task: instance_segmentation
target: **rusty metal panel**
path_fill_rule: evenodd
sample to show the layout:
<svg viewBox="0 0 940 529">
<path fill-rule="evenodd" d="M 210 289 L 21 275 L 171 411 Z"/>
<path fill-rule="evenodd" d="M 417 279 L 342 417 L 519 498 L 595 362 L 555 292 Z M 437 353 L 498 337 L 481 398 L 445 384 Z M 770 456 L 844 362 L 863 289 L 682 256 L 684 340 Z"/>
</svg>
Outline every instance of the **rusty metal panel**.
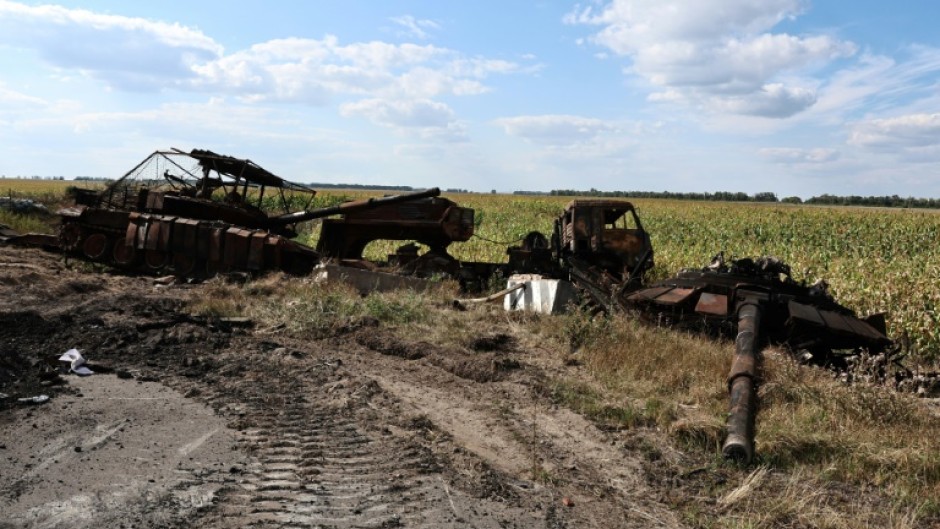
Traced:
<svg viewBox="0 0 940 529">
<path fill-rule="evenodd" d="M 119 211 L 107 209 L 87 208 L 82 211 L 81 218 L 81 223 L 113 229 L 124 229 L 129 219 L 129 213 L 125 211 Z"/>
<path fill-rule="evenodd" d="M 788 308 L 791 318 L 806 322 L 816 326 L 826 326 L 825 322 L 820 315 L 818 310 L 814 307 L 802 304 L 791 300 L 788 304 Z"/>
<path fill-rule="evenodd" d="M 274 236 L 269 235 L 265 240 L 265 261 L 268 265 L 280 270 L 282 264 L 282 251 L 284 239 Z"/>
<path fill-rule="evenodd" d="M 854 330 L 856 334 L 867 337 L 874 340 L 882 339 L 886 339 L 887 337 L 877 329 L 865 321 L 853 317 L 849 317 L 848 322 Z"/>
<path fill-rule="evenodd" d="M 129 222 L 125 231 L 125 236 L 124 243 L 129 246 L 134 247 L 137 239 L 137 235 L 139 227 L 139 216 L 135 213 L 130 215 Z"/>
<path fill-rule="evenodd" d="M 846 334 L 852 334 L 866 338 L 876 340 L 884 337 L 869 325 L 854 317 L 828 311 L 820 310 L 820 313 L 827 323 L 829 327 L 839 332 Z"/>
<path fill-rule="evenodd" d="M 158 245 L 159 249 L 165 251 L 171 251 L 171 245 L 173 229 L 173 225 L 175 221 L 175 217 L 165 217 L 160 220 L 161 227 Z"/>
<path fill-rule="evenodd" d="M 725 317 L 728 313 L 728 296 L 721 294 L 717 294 L 706 292 L 701 294 L 695 308 L 695 312 L 701 314 L 705 315 Z"/>
<path fill-rule="evenodd" d="M 173 226 L 172 244 L 171 245 L 173 251 L 177 253 L 181 253 L 195 257 L 197 252 L 197 241 L 199 221 L 192 219 L 181 219 L 176 220 Z"/>
<path fill-rule="evenodd" d="M 825 310 L 791 301 L 788 306 L 790 311 L 791 321 L 809 323 L 815 326 L 826 328 L 838 334 L 845 335 L 854 335 L 868 340 L 879 341 L 886 340 L 886 336 L 867 323 L 853 316 Z"/>
<path fill-rule="evenodd" d="M 225 265 L 237 269 L 242 269 L 246 268 L 248 255 L 249 243 L 252 231 L 235 228 L 228 228 L 224 233 L 223 257 L 222 262 Z"/>
<path fill-rule="evenodd" d="M 163 193 L 157 192 L 149 192 L 147 195 L 146 204 L 146 208 L 153 211 L 158 211 L 162 210 L 163 206 L 163 199 L 164 197 Z"/>
<path fill-rule="evenodd" d="M 186 223 L 187 219 L 177 219 L 172 226 L 172 234 L 170 243 L 168 247 L 169 250 L 176 254 L 184 253 L 186 249 L 185 243 L 186 235 L 186 231 L 189 226 Z"/>
<path fill-rule="evenodd" d="M 209 234 L 208 241 L 209 239 L 207 261 L 217 263 L 222 260 L 223 234 L 223 228 L 209 228 Z"/>
<path fill-rule="evenodd" d="M 633 301 L 652 300 L 665 293 L 673 289 L 675 287 L 667 286 L 661 286 L 659 287 L 654 287 L 638 291 L 630 295 L 627 299 Z"/>
<path fill-rule="evenodd" d="M 150 215 L 140 215 L 138 225 L 137 233 L 136 237 L 137 245 L 137 249 L 145 249 L 146 245 L 147 235 L 149 227 L 150 221 Z"/>
<path fill-rule="evenodd" d="M 575 240 L 582 240 L 590 237 L 591 233 L 589 228 L 591 224 L 591 218 L 585 218 L 585 211 L 579 209 L 574 212 L 572 225 L 573 233 Z"/>
<path fill-rule="evenodd" d="M 855 333 L 851 326 L 842 315 L 834 312 L 820 310 L 819 313 L 822 318 L 825 322 L 826 326 L 831 329 L 845 333 Z"/>
<path fill-rule="evenodd" d="M 209 225 L 205 223 L 198 223 L 196 229 L 197 233 L 196 244 L 196 258 L 203 261 L 208 261 L 210 258 L 210 246 L 212 245 L 213 237 L 213 228 Z"/>
<path fill-rule="evenodd" d="M 677 287 L 657 297 L 654 301 L 659 304 L 668 305 L 677 305 L 685 302 L 699 291 L 698 289 Z"/>
<path fill-rule="evenodd" d="M 250 270 L 261 270 L 264 264 L 264 245 L 267 234 L 264 232 L 253 232 L 250 237 L 249 244 L 249 248 L 247 260 L 247 268 Z"/>
<path fill-rule="evenodd" d="M 148 233 L 148 238 L 153 238 L 154 240 L 153 244 L 155 245 L 154 249 L 162 252 L 164 249 L 162 244 L 165 238 L 164 232 L 168 231 L 168 227 L 163 217 L 157 216 L 152 221 L 151 229 Z"/>
<path fill-rule="evenodd" d="M 156 250 L 160 227 L 158 219 L 152 217 L 147 221 L 146 230 L 144 238 L 144 249 L 149 250 Z"/>
</svg>

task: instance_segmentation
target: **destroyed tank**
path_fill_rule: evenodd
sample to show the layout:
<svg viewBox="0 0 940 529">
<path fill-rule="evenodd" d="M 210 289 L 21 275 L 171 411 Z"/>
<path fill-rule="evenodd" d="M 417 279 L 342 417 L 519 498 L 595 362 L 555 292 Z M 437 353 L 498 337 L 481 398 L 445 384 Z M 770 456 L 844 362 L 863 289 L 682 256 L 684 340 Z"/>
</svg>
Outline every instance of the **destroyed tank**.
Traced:
<svg viewBox="0 0 940 529">
<path fill-rule="evenodd" d="M 399 273 L 426 277 L 437 274 L 457 277 L 461 264 L 446 251 L 452 242 L 466 242 L 474 234 L 474 209 L 459 206 L 449 199 L 434 196 L 410 201 L 406 203 L 384 203 L 368 209 L 345 210 L 340 218 L 324 219 L 316 249 L 321 255 L 338 261 L 348 266 L 370 268 L 374 265 L 364 259 L 363 252 L 370 243 L 380 240 L 413 241 L 398 248 L 396 252 L 388 256 L 388 264 L 396 268 Z M 428 250 L 419 256 L 419 244 L 427 246 Z"/>
<path fill-rule="evenodd" d="M 153 272 L 169 272 L 186 277 L 211 276 L 218 272 L 240 271 L 251 272 L 279 270 L 293 274 L 307 274 L 320 261 L 320 254 L 312 248 L 292 240 L 300 223 L 336 214 L 375 208 L 386 204 L 411 201 L 439 195 L 437 188 L 409 194 L 348 202 L 327 208 L 311 209 L 316 191 L 305 185 L 284 180 L 250 161 L 203 150 L 183 151 L 155 151 L 125 175 L 101 191 L 76 190 L 74 206 L 60 210 L 61 222 L 59 244 L 64 251 L 110 265 Z M 263 207 L 275 202 L 283 213 L 268 214 Z"/>
</svg>

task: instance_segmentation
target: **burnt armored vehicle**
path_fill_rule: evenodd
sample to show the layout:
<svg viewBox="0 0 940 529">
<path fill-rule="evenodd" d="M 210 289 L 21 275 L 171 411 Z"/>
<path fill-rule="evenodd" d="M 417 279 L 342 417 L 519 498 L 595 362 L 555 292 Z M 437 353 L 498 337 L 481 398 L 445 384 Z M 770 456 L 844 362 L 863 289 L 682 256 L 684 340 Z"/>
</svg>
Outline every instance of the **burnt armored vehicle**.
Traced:
<svg viewBox="0 0 940 529">
<path fill-rule="evenodd" d="M 211 275 L 220 271 L 253 271 L 279 270 L 296 274 L 307 274 L 321 258 L 314 249 L 291 240 L 299 223 L 336 214 L 373 208 L 386 204 L 415 200 L 440 194 L 437 188 L 412 194 L 349 202 L 328 208 L 310 209 L 316 192 L 310 187 L 282 179 L 249 160 L 220 155 L 204 149 L 187 152 L 175 150 L 154 152 L 121 178 L 100 191 L 78 190 L 75 206 L 61 210 L 60 247 L 68 252 L 120 267 L 172 272 L 182 276 Z M 283 212 L 272 214 L 266 212 L 279 209 Z"/>
<path fill-rule="evenodd" d="M 647 319 L 688 328 L 696 327 L 735 336 L 735 352 L 728 378 L 730 401 L 726 440 L 723 445 L 724 457 L 743 463 L 750 462 L 754 454 L 755 420 L 758 406 L 757 389 L 760 379 L 760 352 L 765 343 L 781 343 L 791 350 L 802 353 L 803 359 L 826 365 L 843 367 L 840 360 L 861 350 L 879 354 L 894 345 L 887 336 L 884 315 L 874 315 L 863 319 L 833 299 L 824 282 L 809 285 L 793 280 L 789 266 L 773 257 L 747 258 L 726 261 L 723 254 L 718 254 L 709 266 L 699 270 L 681 270 L 677 275 L 613 300 L 620 308 L 638 311 Z"/>
<path fill-rule="evenodd" d="M 505 273 L 535 273 L 550 277 L 572 281 L 582 292 L 589 302 L 601 310 L 609 310 L 613 299 L 624 293 L 640 288 L 645 274 L 654 264 L 651 240 L 642 223 L 633 204 L 622 200 L 580 199 L 569 202 L 563 212 L 555 221 L 550 238 L 537 231 L 531 232 L 523 239 L 521 245 L 508 248 L 509 259 Z"/>
<path fill-rule="evenodd" d="M 397 252 L 388 256 L 389 264 L 397 267 L 399 272 L 421 276 L 444 274 L 454 277 L 458 276 L 460 263 L 446 251 L 451 242 L 467 242 L 474 234 L 474 209 L 459 206 L 447 198 L 433 196 L 403 202 L 386 202 L 367 209 L 345 210 L 340 218 L 324 219 L 316 249 L 322 255 L 347 265 L 370 268 L 375 264 L 364 260 L 363 252 L 367 245 L 377 240 L 414 241 L 399 248 Z M 427 246 L 428 250 L 419 256 L 416 242 Z"/>
</svg>

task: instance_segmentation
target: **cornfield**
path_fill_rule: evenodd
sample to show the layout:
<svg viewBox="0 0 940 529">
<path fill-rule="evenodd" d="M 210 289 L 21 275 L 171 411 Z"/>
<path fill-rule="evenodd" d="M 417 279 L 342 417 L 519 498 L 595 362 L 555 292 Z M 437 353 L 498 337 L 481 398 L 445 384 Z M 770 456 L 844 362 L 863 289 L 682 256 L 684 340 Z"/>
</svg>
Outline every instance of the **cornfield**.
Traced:
<svg viewBox="0 0 940 529">
<path fill-rule="evenodd" d="M 670 276 L 681 268 L 705 266 L 718 251 L 735 257 L 773 255 L 790 264 L 795 280 L 811 282 L 824 278 L 837 300 L 864 316 L 882 311 L 887 314 L 888 334 L 910 348 L 912 357 L 931 364 L 940 359 L 940 212 L 919 210 L 728 203 L 645 199 L 634 201 L 654 245 L 656 266 L 652 279 Z M 467 243 L 452 245 L 451 253 L 460 260 L 504 262 L 506 246 L 517 242 L 532 230 L 551 233 L 552 224 L 570 198 L 467 194 L 446 194 L 457 203 L 476 209 L 476 236 Z M 31 196 L 46 200 L 62 194 L 69 182 L 0 180 L 13 196 Z M 376 194 L 357 191 L 321 191 L 312 207 L 331 205 L 343 199 L 353 199 Z M 378 242 L 368 247 L 366 255 L 377 259 L 394 250 L 401 242 Z M 315 223 L 300 235 L 304 242 L 315 244 L 317 233 Z"/>
<path fill-rule="evenodd" d="M 795 280 L 811 283 L 819 279 L 827 281 L 836 299 L 863 316 L 884 311 L 887 316 L 889 335 L 910 347 L 911 356 L 933 364 L 940 356 L 940 212 L 902 209 L 822 207 L 764 204 L 716 203 L 649 199 L 634 201 L 655 250 L 654 279 L 668 277 L 683 268 L 706 266 L 719 251 L 738 257 L 772 255 L 790 264 Z M 460 259 L 501 261 L 505 257 L 505 242 L 517 241 L 532 229 L 550 233 L 553 220 L 571 198 L 557 197 L 522 197 L 499 195 L 460 195 L 453 197 L 458 203 L 476 208 L 479 224 L 476 238 L 464 245 L 454 245 L 453 254 Z"/>
</svg>

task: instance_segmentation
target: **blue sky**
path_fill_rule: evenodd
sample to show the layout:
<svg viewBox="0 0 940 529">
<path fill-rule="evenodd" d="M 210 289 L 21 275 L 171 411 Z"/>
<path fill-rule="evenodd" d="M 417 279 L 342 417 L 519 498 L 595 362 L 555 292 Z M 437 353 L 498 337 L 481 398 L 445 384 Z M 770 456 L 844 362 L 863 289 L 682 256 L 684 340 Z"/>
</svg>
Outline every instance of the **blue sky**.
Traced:
<svg viewBox="0 0 940 529">
<path fill-rule="evenodd" d="M 0 0 L 0 175 L 118 176 L 155 149 L 203 148 L 250 159 L 284 177 L 295 181 L 453 187 L 482 191 L 575 189 L 766 192 L 807 197 L 824 193 L 940 197 L 940 4 L 932 1 L 675 0 L 503 2 L 378 1 L 172 2 L 63 1 L 54 4 Z"/>
</svg>

